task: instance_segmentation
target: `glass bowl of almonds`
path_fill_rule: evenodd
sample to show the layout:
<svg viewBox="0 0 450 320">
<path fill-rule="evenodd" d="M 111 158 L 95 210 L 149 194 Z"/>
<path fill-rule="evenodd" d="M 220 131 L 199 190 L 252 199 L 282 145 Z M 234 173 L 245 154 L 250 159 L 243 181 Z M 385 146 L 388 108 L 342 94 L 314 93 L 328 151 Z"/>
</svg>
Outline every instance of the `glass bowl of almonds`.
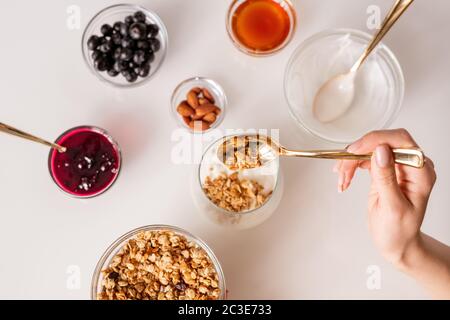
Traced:
<svg viewBox="0 0 450 320">
<path fill-rule="evenodd" d="M 91 289 L 91 300 L 224 300 L 226 296 L 225 278 L 220 263 L 212 251 L 203 241 L 184 230 L 176 227 L 164 225 L 151 225 L 138 228 L 127 233 L 110 245 L 97 264 L 92 280 Z"/>
<path fill-rule="evenodd" d="M 245 134 L 223 137 L 212 143 L 203 154 L 192 188 L 195 203 L 201 213 L 206 215 L 209 220 L 221 226 L 236 229 L 247 229 L 257 226 L 270 218 L 280 204 L 284 188 L 283 177 L 278 158 L 262 165 L 257 168 L 231 168 L 220 159 L 219 152 L 224 142 L 234 138 L 238 141 L 244 140 Z M 242 149 L 236 149 L 238 153 Z"/>
<path fill-rule="evenodd" d="M 193 133 L 204 133 L 218 127 L 224 119 L 225 111 L 227 103 L 227 99 L 223 88 L 214 80 L 202 77 L 193 77 L 182 82 L 176 87 L 172 95 L 171 102 L 171 110 L 173 115 L 180 127 L 185 128 Z"/>
</svg>

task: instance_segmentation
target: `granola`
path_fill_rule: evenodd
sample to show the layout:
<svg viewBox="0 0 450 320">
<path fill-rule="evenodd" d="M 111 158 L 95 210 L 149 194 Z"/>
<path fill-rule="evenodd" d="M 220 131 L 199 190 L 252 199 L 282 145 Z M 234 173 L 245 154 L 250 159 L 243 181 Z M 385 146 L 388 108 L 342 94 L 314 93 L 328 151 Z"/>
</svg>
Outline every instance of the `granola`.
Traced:
<svg viewBox="0 0 450 320">
<path fill-rule="evenodd" d="M 96 297 L 100 300 L 212 300 L 219 299 L 221 292 L 219 285 L 219 277 L 216 269 L 206 251 L 180 234 L 166 230 L 143 231 L 127 242 L 111 260 L 109 266 L 102 271 L 103 278 L 100 292 Z"/>
<path fill-rule="evenodd" d="M 229 169 L 234 170 L 248 169 L 257 168 L 263 165 L 263 162 L 260 156 L 260 149 L 261 143 L 257 140 L 252 140 L 246 136 L 237 136 L 229 139 L 224 142 L 219 149 L 219 156 L 222 161 Z"/>
<path fill-rule="evenodd" d="M 224 173 L 213 179 L 207 175 L 203 187 L 204 192 L 211 201 L 218 206 L 228 211 L 237 212 L 244 212 L 258 208 L 264 204 L 273 192 L 264 193 L 264 187 L 260 184 L 258 182 L 246 179 L 240 179 L 237 172 L 232 173 L 234 174 L 228 175 Z"/>
</svg>

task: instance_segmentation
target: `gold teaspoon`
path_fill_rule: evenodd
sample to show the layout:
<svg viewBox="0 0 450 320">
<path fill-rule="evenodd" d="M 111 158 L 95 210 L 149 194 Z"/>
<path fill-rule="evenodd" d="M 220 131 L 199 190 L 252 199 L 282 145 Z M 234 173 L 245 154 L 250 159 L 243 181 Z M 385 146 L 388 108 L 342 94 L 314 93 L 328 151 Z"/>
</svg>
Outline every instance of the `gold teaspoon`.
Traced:
<svg viewBox="0 0 450 320">
<path fill-rule="evenodd" d="M 63 153 L 67 151 L 66 147 L 47 141 L 43 139 L 30 134 L 13 127 L 6 124 L 0 122 L 0 131 L 25 139 L 45 145 L 55 149 L 61 153 Z"/>
<path fill-rule="evenodd" d="M 326 159 L 351 160 L 370 160 L 373 153 L 363 154 L 354 154 L 344 150 L 292 150 L 285 148 L 268 137 L 263 135 L 245 135 L 241 136 L 227 137 L 219 147 L 217 153 L 218 158 L 228 167 L 233 170 L 258 168 L 280 156 L 295 157 Z M 395 163 L 409 166 L 417 168 L 423 168 L 425 161 L 425 156 L 422 150 L 415 148 L 398 148 L 392 150 Z"/>
</svg>

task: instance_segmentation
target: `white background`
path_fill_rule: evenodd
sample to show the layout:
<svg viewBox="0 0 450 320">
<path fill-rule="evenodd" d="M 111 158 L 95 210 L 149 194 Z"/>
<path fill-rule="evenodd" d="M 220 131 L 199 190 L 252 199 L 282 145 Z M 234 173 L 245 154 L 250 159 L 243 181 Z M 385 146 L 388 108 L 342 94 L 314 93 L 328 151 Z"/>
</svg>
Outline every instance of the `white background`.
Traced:
<svg viewBox="0 0 450 320">
<path fill-rule="evenodd" d="M 289 46 L 280 53 L 270 58 L 252 58 L 239 53 L 228 39 L 225 27 L 225 14 L 230 0 L 152 0 L 135 2 L 159 13 L 166 25 L 170 36 L 167 60 L 153 80 L 142 87 L 128 90 L 114 89 L 96 79 L 85 66 L 81 53 L 81 39 L 83 28 L 93 14 L 116 1 L 60 0 L 36 1 L 0 1 L 0 67 L 0 120 L 53 140 L 66 129 L 83 124 L 92 124 L 108 129 L 123 148 L 124 164 L 121 175 L 112 189 L 98 198 L 82 201 L 73 199 L 60 192 L 51 180 L 47 168 L 48 148 L 0 134 L 1 155 L 0 162 L 0 298 L 55 299 L 88 299 L 91 275 L 99 258 L 109 244 L 125 232 L 142 225 L 160 223 L 180 226 L 201 237 L 214 249 L 224 269 L 231 298 L 265 299 L 364 298 L 374 299 L 427 298 L 426 293 L 411 280 L 383 261 L 372 245 L 366 226 L 366 197 L 369 181 L 367 173 L 360 173 L 349 191 L 341 195 L 336 192 L 337 177 L 331 172 L 332 162 L 295 159 L 281 161 L 285 176 L 285 190 L 281 206 L 269 221 L 254 229 L 240 232 L 221 229 L 209 223 L 195 208 L 189 189 L 195 165 L 176 165 L 171 162 L 171 134 L 177 126 L 169 111 L 169 101 L 173 88 L 184 79 L 198 74 L 210 77 L 223 84 L 229 99 L 229 108 L 221 128 L 281 128 L 281 141 L 289 147 L 325 147 L 305 133 L 297 134 L 288 115 L 282 83 L 285 66 L 295 47 L 312 34 L 329 28 L 348 27 L 366 31 L 366 8 L 372 4 L 380 5 L 383 15 L 394 1 L 382 0 L 294 0 L 299 16 L 297 33 Z M 450 80 L 449 0 L 417 0 L 384 41 L 397 56 L 403 68 L 406 80 L 405 105 L 393 127 L 406 127 L 435 162 L 438 178 L 423 229 L 438 239 L 450 244 L 450 179 L 449 154 Z M 367 269 L 371 264 L 381 267 L 381 290 L 370 290 L 366 288 Z M 81 30 L 69 30 L 66 25 L 68 5 L 78 5 L 81 9 Z M 80 266 L 81 287 L 73 290 L 67 288 L 67 268 L 71 265 Z"/>
</svg>

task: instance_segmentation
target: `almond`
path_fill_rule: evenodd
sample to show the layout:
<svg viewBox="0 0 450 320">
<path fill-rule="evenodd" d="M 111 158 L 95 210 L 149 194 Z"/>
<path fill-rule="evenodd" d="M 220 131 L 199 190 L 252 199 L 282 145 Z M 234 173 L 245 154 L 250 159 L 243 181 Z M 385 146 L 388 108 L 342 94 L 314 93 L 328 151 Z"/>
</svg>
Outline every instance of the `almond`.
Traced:
<svg viewBox="0 0 450 320">
<path fill-rule="evenodd" d="M 196 108 L 199 106 L 199 102 L 198 100 L 197 93 L 191 89 L 187 95 L 187 101 L 190 106 L 195 109 Z"/>
<path fill-rule="evenodd" d="M 215 102 L 215 100 L 213 96 L 209 90 L 205 88 L 203 88 L 202 92 L 204 97 L 210 101 L 210 102 L 214 104 Z"/>
<path fill-rule="evenodd" d="M 189 126 L 191 121 L 191 117 L 183 116 L 182 118 L 186 125 Z"/>
<path fill-rule="evenodd" d="M 192 120 L 189 125 L 189 127 L 195 131 L 202 131 L 206 130 L 210 128 L 210 126 L 207 122 L 200 120 L 198 121 Z"/>
<path fill-rule="evenodd" d="M 206 114 L 203 118 L 203 121 L 205 121 L 211 124 L 215 122 L 216 120 L 216 114 L 214 112 Z"/>
<path fill-rule="evenodd" d="M 190 90 L 193 91 L 198 95 L 201 93 L 202 93 L 202 88 L 198 87 L 195 87 Z"/>
<path fill-rule="evenodd" d="M 201 105 L 205 104 L 209 104 L 211 103 L 208 99 L 204 98 L 199 98 L 199 104 Z"/>
<path fill-rule="evenodd" d="M 199 116 L 195 114 L 190 118 L 193 120 L 201 120 L 203 117 L 203 115 Z"/>
<path fill-rule="evenodd" d="M 205 104 L 200 106 L 195 110 L 195 112 L 196 116 L 200 116 L 202 117 L 209 113 L 213 112 L 217 112 L 218 107 L 212 104 Z"/>
<path fill-rule="evenodd" d="M 177 112 L 181 115 L 185 117 L 189 117 L 195 114 L 195 110 L 189 106 L 189 105 L 186 101 L 182 101 L 178 106 L 177 108 Z"/>
</svg>

